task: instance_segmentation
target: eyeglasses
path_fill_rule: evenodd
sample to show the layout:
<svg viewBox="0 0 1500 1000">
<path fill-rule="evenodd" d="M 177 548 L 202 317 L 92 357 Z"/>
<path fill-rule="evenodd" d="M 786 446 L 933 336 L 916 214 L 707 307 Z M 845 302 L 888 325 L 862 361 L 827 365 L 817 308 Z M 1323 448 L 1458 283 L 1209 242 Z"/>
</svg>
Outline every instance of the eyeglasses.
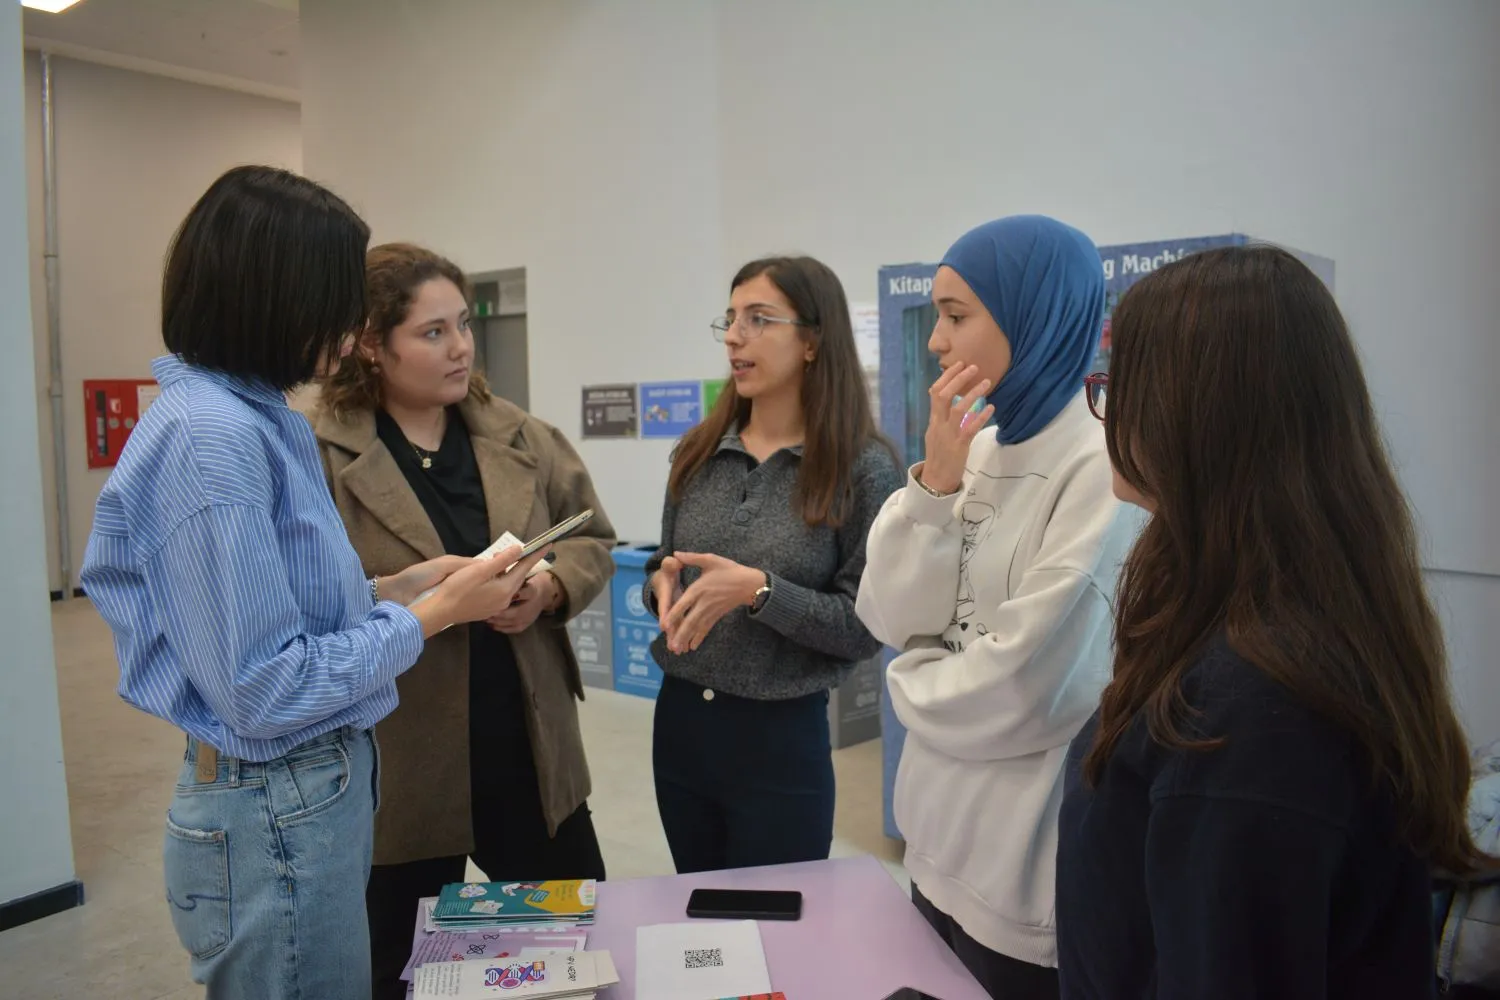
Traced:
<svg viewBox="0 0 1500 1000">
<path fill-rule="evenodd" d="M 741 337 L 748 340 L 758 337 L 771 325 L 787 325 L 801 327 L 810 325 L 798 320 L 757 313 L 758 314 L 741 315 L 732 320 L 726 317 L 720 317 L 710 324 L 715 340 L 722 344 L 730 330 L 738 326 Z"/>
<path fill-rule="evenodd" d="M 1107 397 L 1109 381 L 1109 374 L 1100 372 L 1085 376 L 1084 381 L 1087 401 L 1091 412 L 1100 422 L 1105 420 Z"/>
</svg>

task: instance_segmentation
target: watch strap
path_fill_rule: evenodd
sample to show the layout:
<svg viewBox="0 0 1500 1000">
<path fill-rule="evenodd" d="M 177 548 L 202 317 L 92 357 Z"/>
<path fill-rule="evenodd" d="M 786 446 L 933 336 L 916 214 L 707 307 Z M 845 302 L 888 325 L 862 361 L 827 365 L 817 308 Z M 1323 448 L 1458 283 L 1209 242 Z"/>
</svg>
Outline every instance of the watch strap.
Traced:
<svg viewBox="0 0 1500 1000">
<path fill-rule="evenodd" d="M 750 614 L 753 615 L 757 614 L 762 610 L 769 599 L 772 589 L 770 581 L 768 576 L 767 583 L 756 591 L 752 598 L 750 606 Z"/>
</svg>

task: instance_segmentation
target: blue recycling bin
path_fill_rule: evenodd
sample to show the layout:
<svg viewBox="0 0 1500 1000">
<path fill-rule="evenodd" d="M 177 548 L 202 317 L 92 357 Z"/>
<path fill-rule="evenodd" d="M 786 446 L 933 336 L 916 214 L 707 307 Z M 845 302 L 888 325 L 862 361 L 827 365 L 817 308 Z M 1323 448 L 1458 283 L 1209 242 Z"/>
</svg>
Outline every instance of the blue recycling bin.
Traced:
<svg viewBox="0 0 1500 1000">
<path fill-rule="evenodd" d="M 650 646 L 660 631 L 657 620 L 649 613 L 644 600 L 645 564 L 656 549 L 657 545 L 633 545 L 616 548 L 613 553 L 616 571 L 612 584 L 613 638 L 612 650 L 614 685 L 616 691 L 654 699 L 660 690 L 663 674 L 651 654 Z"/>
</svg>

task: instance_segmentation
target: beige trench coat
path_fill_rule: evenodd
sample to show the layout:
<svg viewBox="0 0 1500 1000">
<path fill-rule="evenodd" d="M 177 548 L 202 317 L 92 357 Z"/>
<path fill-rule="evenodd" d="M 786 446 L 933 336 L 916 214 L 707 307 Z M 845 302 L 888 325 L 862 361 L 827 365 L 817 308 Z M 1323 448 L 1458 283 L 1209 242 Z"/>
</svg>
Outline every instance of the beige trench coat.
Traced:
<svg viewBox="0 0 1500 1000">
<path fill-rule="evenodd" d="M 588 798 L 591 788 L 575 700 L 584 698 L 580 672 L 564 626 L 567 617 L 587 607 L 606 586 L 613 572 L 614 534 L 581 459 L 560 432 L 498 397 L 487 403 L 467 399 L 459 408 L 470 433 L 494 537 L 506 530 L 526 540 L 581 509 L 592 508 L 596 514 L 582 532 L 555 545 L 553 572 L 567 593 L 564 608 L 511 638 L 526 700 L 526 718 L 538 774 L 544 813 L 551 833 Z M 375 864 L 385 864 L 470 853 L 473 849 L 469 770 L 468 679 L 470 664 L 468 629 L 459 628 L 431 638 L 417 663 L 397 679 L 400 706 L 375 728 L 380 748 L 380 805 L 375 818 Z M 349 414 L 341 420 L 324 409 L 311 415 L 334 499 L 368 576 L 388 576 L 414 563 L 444 555 L 440 538 L 392 455 L 378 437 L 373 412 Z"/>
</svg>

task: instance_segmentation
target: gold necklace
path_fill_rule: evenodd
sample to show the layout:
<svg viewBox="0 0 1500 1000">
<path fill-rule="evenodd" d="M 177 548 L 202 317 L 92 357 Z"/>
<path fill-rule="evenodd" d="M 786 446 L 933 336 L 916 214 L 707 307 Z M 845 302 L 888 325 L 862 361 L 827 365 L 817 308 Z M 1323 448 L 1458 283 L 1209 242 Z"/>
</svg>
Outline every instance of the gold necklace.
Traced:
<svg viewBox="0 0 1500 1000">
<path fill-rule="evenodd" d="M 447 418 L 446 410 L 442 415 L 442 420 L 439 433 L 440 444 L 438 449 L 427 451 L 418 447 L 410 439 L 403 430 L 402 435 L 425 471 L 430 470 L 433 464 L 433 457 L 441 448 L 441 442 L 446 433 Z"/>
</svg>

